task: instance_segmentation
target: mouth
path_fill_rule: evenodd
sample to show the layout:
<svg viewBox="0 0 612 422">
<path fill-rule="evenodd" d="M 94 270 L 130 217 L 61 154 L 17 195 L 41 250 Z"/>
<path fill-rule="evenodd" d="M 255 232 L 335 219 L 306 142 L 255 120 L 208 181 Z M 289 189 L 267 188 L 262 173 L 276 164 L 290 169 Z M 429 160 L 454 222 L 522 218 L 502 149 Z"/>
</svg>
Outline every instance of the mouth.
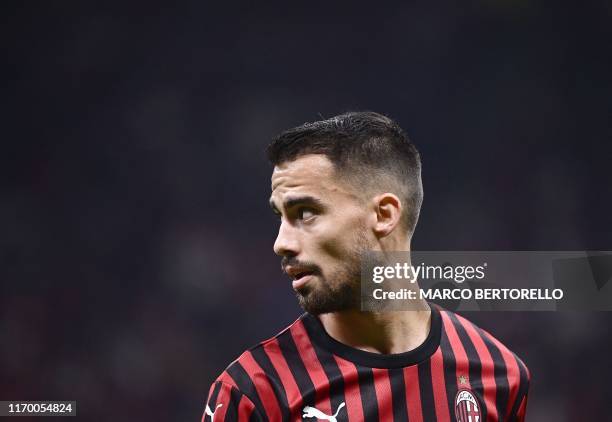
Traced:
<svg viewBox="0 0 612 422">
<path fill-rule="evenodd" d="M 314 271 L 310 270 L 293 268 L 288 267 L 285 271 L 292 279 L 292 286 L 294 290 L 297 290 L 304 286 L 314 275 Z"/>
<path fill-rule="evenodd" d="M 294 290 L 298 290 L 304 286 L 305 286 L 308 281 L 312 278 L 314 273 L 310 272 L 304 272 L 306 273 L 302 273 L 299 277 L 294 278 L 292 282 L 292 286 Z"/>
</svg>

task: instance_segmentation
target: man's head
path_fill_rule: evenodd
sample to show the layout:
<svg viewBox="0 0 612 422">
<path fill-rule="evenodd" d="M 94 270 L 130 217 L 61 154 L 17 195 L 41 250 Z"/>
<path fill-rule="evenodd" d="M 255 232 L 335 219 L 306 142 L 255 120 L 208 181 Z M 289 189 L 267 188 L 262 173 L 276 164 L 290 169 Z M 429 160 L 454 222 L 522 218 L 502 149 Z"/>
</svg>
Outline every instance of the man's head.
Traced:
<svg viewBox="0 0 612 422">
<path fill-rule="evenodd" d="M 282 267 L 294 279 L 293 285 L 303 309 L 313 314 L 317 314 L 359 308 L 360 255 L 367 250 L 404 249 L 408 246 L 417 221 L 422 200 L 421 167 L 419 153 L 399 126 L 389 118 L 373 112 L 350 112 L 329 119 L 306 124 L 286 131 L 275 138 L 268 148 L 268 156 L 273 165 L 271 205 L 281 220 L 279 231 L 274 247 L 275 252 L 283 258 Z"/>
</svg>

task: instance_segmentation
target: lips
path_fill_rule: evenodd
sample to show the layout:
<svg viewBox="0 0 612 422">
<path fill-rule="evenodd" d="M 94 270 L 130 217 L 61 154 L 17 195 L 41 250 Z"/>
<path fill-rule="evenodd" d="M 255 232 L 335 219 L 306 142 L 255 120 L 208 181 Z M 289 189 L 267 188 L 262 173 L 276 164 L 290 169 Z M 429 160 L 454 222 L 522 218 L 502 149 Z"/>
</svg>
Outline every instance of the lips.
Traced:
<svg viewBox="0 0 612 422">
<path fill-rule="evenodd" d="M 313 270 L 302 267 L 297 267 L 288 266 L 284 270 L 293 280 L 292 284 L 294 289 L 298 289 L 307 283 L 314 274 Z"/>
<path fill-rule="evenodd" d="M 311 271 L 306 270 L 304 271 L 299 272 L 293 276 L 291 277 L 296 280 L 301 278 L 305 276 L 313 274 L 313 272 Z"/>
<path fill-rule="evenodd" d="M 304 273 L 303 275 L 298 278 L 295 278 L 292 282 L 292 286 L 294 290 L 298 290 L 307 284 L 313 276 L 313 273 Z"/>
<path fill-rule="evenodd" d="M 302 267 L 297 267 L 289 266 L 284 269 L 284 270 L 291 278 L 295 280 L 305 276 L 310 275 L 314 272 L 312 270 Z"/>
</svg>

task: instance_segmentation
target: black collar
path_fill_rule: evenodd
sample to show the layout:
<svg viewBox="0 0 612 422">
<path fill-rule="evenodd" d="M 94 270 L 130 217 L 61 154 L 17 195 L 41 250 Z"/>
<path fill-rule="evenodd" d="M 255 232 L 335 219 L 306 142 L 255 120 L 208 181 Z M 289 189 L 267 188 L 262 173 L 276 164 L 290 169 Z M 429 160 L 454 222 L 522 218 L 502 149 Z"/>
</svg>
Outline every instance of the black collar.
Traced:
<svg viewBox="0 0 612 422">
<path fill-rule="evenodd" d="M 429 358 L 436 351 L 440 344 L 441 332 L 441 319 L 440 312 L 435 305 L 430 304 L 431 314 L 431 323 L 430 330 L 426 339 L 421 345 L 414 349 L 403 353 L 393 354 L 381 354 L 364 351 L 346 345 L 332 338 L 325 330 L 319 319 L 315 316 L 307 313 L 303 315 L 302 320 L 313 343 L 318 346 L 353 363 L 372 368 L 399 368 L 417 364 Z"/>
</svg>

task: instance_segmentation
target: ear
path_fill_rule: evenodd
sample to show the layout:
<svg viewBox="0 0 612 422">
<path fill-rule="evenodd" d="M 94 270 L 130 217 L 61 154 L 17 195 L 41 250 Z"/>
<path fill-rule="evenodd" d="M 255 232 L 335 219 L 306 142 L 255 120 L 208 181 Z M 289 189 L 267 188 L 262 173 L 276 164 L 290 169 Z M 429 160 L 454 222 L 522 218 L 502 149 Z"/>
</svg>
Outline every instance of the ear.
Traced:
<svg viewBox="0 0 612 422">
<path fill-rule="evenodd" d="M 395 195 L 391 193 L 385 193 L 375 197 L 373 200 L 376 213 L 376 222 L 374 227 L 374 231 L 377 236 L 382 237 L 388 236 L 399 224 L 400 222 L 402 211 L 402 204 L 399 198 Z"/>
</svg>

